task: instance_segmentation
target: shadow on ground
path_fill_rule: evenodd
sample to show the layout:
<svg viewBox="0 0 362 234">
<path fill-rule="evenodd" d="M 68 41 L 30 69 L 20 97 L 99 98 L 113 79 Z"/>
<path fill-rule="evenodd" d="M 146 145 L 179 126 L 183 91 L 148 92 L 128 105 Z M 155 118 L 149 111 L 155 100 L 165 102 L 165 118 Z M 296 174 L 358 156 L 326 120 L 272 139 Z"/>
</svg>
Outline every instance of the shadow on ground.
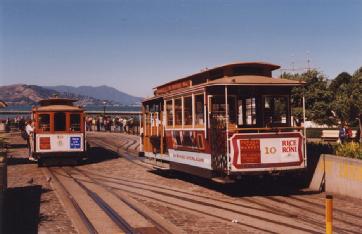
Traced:
<svg viewBox="0 0 362 234">
<path fill-rule="evenodd" d="M 10 165 L 28 164 L 36 164 L 36 162 L 31 161 L 27 158 L 11 158 L 11 157 L 7 159 L 7 164 Z"/>
<path fill-rule="evenodd" d="M 88 159 L 84 161 L 84 164 L 98 163 L 104 161 L 114 159 L 119 157 L 118 153 L 108 149 L 101 147 L 90 147 L 89 150 L 88 155 Z"/>
<path fill-rule="evenodd" d="M 108 160 L 119 158 L 119 156 L 117 153 L 102 147 L 90 147 L 88 153 L 88 158 L 84 160 L 74 157 L 70 157 L 64 158 L 60 156 L 62 155 L 52 157 L 45 160 L 44 165 L 45 166 L 71 166 L 88 164 L 97 163 Z M 37 162 L 30 161 L 26 156 L 26 158 L 12 157 L 8 157 L 7 159 L 7 163 L 8 165 L 31 164 L 36 164 Z M 18 147 L 21 148 L 23 147 Z"/>
<path fill-rule="evenodd" d="M 119 155 L 117 153 L 102 147 L 90 147 L 89 149 L 88 147 L 87 158 L 85 159 L 78 158 L 75 154 L 74 157 L 62 157 L 61 155 L 47 158 L 42 160 L 42 165 L 45 166 L 74 166 L 98 163 L 109 160 L 117 158 L 119 158 Z"/>
<path fill-rule="evenodd" d="M 47 191 L 43 191 L 41 185 L 34 185 L 25 187 L 9 188 L 6 192 L 5 196 L 4 209 L 4 233 L 38 233 L 38 223 L 40 222 L 45 218 L 40 216 L 39 210 L 40 212 L 41 193 Z"/>
<path fill-rule="evenodd" d="M 281 196 L 302 195 L 315 194 L 320 192 L 310 191 L 306 189 L 308 186 L 318 162 L 319 154 L 318 155 L 314 155 L 308 158 L 308 168 L 303 174 L 273 175 L 264 175 L 263 177 L 255 176 L 243 176 L 241 180 L 228 184 L 223 184 L 217 183 L 211 180 L 185 173 L 172 170 L 151 170 L 148 172 L 170 179 L 178 179 L 223 193 L 229 196 L 239 197 L 256 196 Z M 95 163 L 119 157 L 117 153 L 113 151 L 100 147 L 93 147 L 89 159 L 86 163 Z"/>
<path fill-rule="evenodd" d="M 150 171 L 150 172 L 163 177 L 174 179 L 178 179 L 194 184 L 204 187 L 208 189 L 214 190 L 229 196 L 237 197 L 260 196 L 278 196 L 301 195 L 306 194 L 304 195 L 312 194 L 317 192 L 305 190 L 305 187 L 303 183 L 297 181 L 296 182 L 297 178 L 284 176 L 269 176 L 267 175 L 262 177 L 254 176 L 245 176 L 240 180 L 233 183 L 223 184 L 215 182 L 209 179 L 202 178 L 188 174 L 180 172 L 174 171 Z"/>
</svg>

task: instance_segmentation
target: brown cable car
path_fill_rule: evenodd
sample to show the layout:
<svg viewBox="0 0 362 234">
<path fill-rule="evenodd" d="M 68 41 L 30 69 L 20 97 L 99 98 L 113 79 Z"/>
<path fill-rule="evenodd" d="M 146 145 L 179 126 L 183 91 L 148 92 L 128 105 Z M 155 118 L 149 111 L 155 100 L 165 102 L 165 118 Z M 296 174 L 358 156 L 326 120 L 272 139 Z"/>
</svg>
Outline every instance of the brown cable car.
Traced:
<svg viewBox="0 0 362 234">
<path fill-rule="evenodd" d="M 34 135 L 31 150 L 33 155 L 38 158 L 38 163 L 41 164 L 45 158 L 63 158 L 80 159 L 86 157 L 87 145 L 86 140 L 84 111 L 81 107 L 73 105 L 73 103 L 78 100 L 61 98 L 52 98 L 39 101 L 39 106 L 33 107 L 32 112 L 32 117 L 34 121 Z"/>
<path fill-rule="evenodd" d="M 300 171 L 306 168 L 306 149 L 305 128 L 298 126 L 294 126 L 291 113 L 290 97 L 292 87 L 302 86 L 303 82 L 272 77 L 272 71 L 281 67 L 273 64 L 258 62 L 247 62 L 230 64 L 203 71 L 159 86 L 154 89 L 154 97 L 147 99 L 143 102 L 142 127 L 142 137 L 140 151 L 150 162 L 156 165 L 209 178 L 218 177 L 238 177 L 245 174 L 258 174 L 276 172 L 293 172 Z"/>
</svg>

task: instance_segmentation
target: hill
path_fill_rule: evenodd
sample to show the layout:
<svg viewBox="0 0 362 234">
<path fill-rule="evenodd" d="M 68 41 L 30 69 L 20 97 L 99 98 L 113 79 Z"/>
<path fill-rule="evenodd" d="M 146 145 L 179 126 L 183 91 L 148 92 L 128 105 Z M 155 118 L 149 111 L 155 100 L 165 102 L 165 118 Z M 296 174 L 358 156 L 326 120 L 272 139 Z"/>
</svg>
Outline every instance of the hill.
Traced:
<svg viewBox="0 0 362 234">
<path fill-rule="evenodd" d="M 142 99 L 141 97 L 136 97 L 123 92 L 111 87 L 103 85 L 103 86 L 94 87 L 92 86 L 81 86 L 77 87 L 69 86 L 45 86 L 44 88 L 52 89 L 63 93 L 71 93 L 84 96 L 87 96 L 102 100 L 108 100 L 124 105 L 138 105 L 141 103 Z"/>
<path fill-rule="evenodd" d="M 35 105 L 39 100 L 49 98 L 55 95 L 62 97 L 66 97 L 71 98 L 78 99 L 77 105 L 103 105 L 103 100 L 97 99 L 92 97 L 70 93 L 60 92 L 55 90 L 34 85 L 18 84 L 14 84 L 16 85 L 0 86 L 0 100 L 4 101 L 9 105 Z M 108 104 L 116 104 L 115 102 L 109 101 Z"/>
</svg>

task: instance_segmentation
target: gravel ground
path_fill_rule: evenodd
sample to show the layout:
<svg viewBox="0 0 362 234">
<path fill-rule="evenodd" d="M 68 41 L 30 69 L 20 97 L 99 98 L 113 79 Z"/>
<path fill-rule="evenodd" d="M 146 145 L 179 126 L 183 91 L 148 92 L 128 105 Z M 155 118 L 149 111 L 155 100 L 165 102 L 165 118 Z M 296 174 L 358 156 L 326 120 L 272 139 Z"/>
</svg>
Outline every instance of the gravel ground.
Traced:
<svg viewBox="0 0 362 234">
<path fill-rule="evenodd" d="M 6 233 L 77 233 L 71 221 L 59 200 L 41 170 L 35 164 L 30 162 L 27 158 L 26 142 L 17 134 L 6 134 L 9 140 L 10 146 L 8 153 L 8 189 L 6 199 Z"/>
<path fill-rule="evenodd" d="M 245 213 L 244 217 L 249 218 L 261 214 L 260 219 L 270 223 L 270 231 L 277 224 L 271 221 L 270 217 L 281 217 L 280 222 L 286 222 L 283 218 L 290 220 L 288 224 L 296 228 L 296 233 L 302 231 L 297 226 L 323 233 L 324 229 L 324 194 L 312 193 L 305 191 L 280 187 L 274 188 L 273 182 L 261 182 L 241 183 L 235 187 L 217 185 L 193 176 L 176 173 L 161 172 L 156 173 L 118 156 L 113 152 L 97 147 L 93 147 L 89 164 L 78 166 L 79 169 L 97 174 L 105 179 L 111 179 L 123 184 L 125 180 L 138 181 L 147 185 L 152 185 L 165 188 L 165 193 L 171 193 L 176 190 L 188 194 L 196 195 L 205 198 L 205 202 L 211 202 L 215 198 L 215 204 L 222 202 L 226 205 L 236 204 L 238 210 Z M 25 142 L 16 134 L 9 135 L 12 147 L 9 151 L 8 182 L 7 219 L 8 229 L 13 233 L 77 233 L 70 219 L 44 175 L 37 165 L 29 162 L 26 157 Z M 171 205 L 161 203 L 146 197 L 131 195 L 136 199 L 146 205 L 153 210 L 188 233 L 262 233 L 258 228 L 259 222 L 241 224 L 237 225 L 229 221 L 222 221 L 197 212 Z M 362 225 L 359 221 L 362 217 L 359 213 L 362 209 L 362 201 L 345 197 L 335 196 L 334 203 L 334 223 L 337 228 L 335 233 L 362 233 Z M 128 145 L 125 140 L 128 136 L 133 142 L 136 137 L 119 134 L 93 134 L 92 133 L 89 139 L 99 138 L 107 142 L 107 145 L 117 146 Z"/>
</svg>

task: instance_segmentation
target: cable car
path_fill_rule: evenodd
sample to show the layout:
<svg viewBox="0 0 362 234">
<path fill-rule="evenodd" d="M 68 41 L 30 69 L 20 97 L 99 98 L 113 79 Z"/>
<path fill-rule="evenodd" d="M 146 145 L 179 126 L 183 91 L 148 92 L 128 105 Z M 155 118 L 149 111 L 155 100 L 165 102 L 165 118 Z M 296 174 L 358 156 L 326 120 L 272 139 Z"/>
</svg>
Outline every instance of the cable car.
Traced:
<svg viewBox="0 0 362 234">
<path fill-rule="evenodd" d="M 34 135 L 31 150 L 34 157 L 38 158 L 38 164 L 41 165 L 45 159 L 58 159 L 62 160 L 67 158 L 77 160 L 86 157 L 87 146 L 86 139 L 84 110 L 80 107 L 74 105 L 75 99 L 57 98 L 49 98 L 40 101 L 38 106 L 33 107 L 32 112 L 32 117 L 34 121 Z"/>
<path fill-rule="evenodd" d="M 291 91 L 293 87 L 303 86 L 303 82 L 272 77 L 272 72 L 281 66 L 268 63 L 258 62 L 243 62 L 224 65 L 211 69 L 207 69 L 195 74 L 169 82 L 154 88 L 154 96 L 143 101 L 142 106 L 142 130 L 140 150 L 140 154 L 145 156 L 148 161 L 156 165 L 208 178 L 238 178 L 243 175 L 250 174 L 293 172 L 301 171 L 307 167 L 305 128 L 295 125 L 291 111 Z"/>
</svg>

